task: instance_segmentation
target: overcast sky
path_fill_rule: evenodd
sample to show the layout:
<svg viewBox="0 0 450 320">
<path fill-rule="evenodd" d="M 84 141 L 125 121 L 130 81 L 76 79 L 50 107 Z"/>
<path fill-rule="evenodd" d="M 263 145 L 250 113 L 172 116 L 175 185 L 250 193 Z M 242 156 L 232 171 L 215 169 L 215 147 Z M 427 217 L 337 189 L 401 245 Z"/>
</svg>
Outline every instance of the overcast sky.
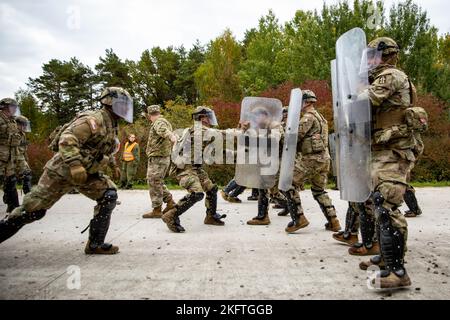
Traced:
<svg viewBox="0 0 450 320">
<path fill-rule="evenodd" d="M 40 76 L 42 64 L 53 58 L 65 60 L 75 56 L 93 68 L 107 48 L 111 48 L 123 59 L 138 59 L 143 50 L 156 46 L 183 45 L 188 49 L 198 39 L 204 44 L 216 37 L 226 28 L 230 28 L 239 41 L 243 38 L 245 30 L 257 26 L 258 19 L 272 9 L 282 23 L 290 20 L 298 9 L 309 10 L 322 8 L 323 0 L 304 1 L 300 0 L 134 0 L 127 1 L 111 0 L 88 1 L 84 0 L 44 0 L 38 1 L 12 0 L 8 1 L 0 0 L 0 98 L 13 95 L 20 87 L 25 88 L 28 77 Z M 439 28 L 439 34 L 450 32 L 448 14 L 450 7 L 449 0 L 414 0 L 427 11 L 432 24 Z M 389 9 L 394 0 L 385 0 L 385 7 Z M 328 4 L 339 2 L 336 0 L 325 0 Z"/>
</svg>

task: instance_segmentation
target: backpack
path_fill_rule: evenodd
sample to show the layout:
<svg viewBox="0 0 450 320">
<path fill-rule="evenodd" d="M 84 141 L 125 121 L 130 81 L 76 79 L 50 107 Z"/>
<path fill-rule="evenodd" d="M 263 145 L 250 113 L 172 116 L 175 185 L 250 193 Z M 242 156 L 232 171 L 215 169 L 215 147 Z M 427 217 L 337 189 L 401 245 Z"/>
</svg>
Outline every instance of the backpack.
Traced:
<svg viewBox="0 0 450 320">
<path fill-rule="evenodd" d="M 58 152 L 59 150 L 59 141 L 62 134 L 65 130 L 77 120 L 89 114 L 87 113 L 82 113 L 80 114 L 79 114 L 73 119 L 69 122 L 63 125 L 56 127 L 49 137 L 50 141 L 48 148 L 54 152 Z"/>
</svg>

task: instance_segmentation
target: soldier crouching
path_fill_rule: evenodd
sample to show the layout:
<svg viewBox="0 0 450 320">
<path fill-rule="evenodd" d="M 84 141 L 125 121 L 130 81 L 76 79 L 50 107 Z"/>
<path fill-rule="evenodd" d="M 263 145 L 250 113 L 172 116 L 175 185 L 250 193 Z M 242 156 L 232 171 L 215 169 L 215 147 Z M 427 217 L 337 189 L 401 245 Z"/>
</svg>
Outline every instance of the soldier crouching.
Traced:
<svg viewBox="0 0 450 320">
<path fill-rule="evenodd" d="M 118 247 L 104 242 L 109 227 L 112 212 L 115 207 L 118 196 L 116 186 L 108 176 L 102 174 L 102 169 L 109 164 L 114 170 L 115 175 L 120 175 L 120 170 L 115 162 L 114 155 L 117 151 L 119 143 L 117 138 L 118 124 L 118 119 L 122 118 L 129 122 L 133 121 L 133 108 L 132 99 L 128 92 L 121 88 L 111 87 L 104 90 L 99 100 L 104 107 L 97 111 L 82 113 L 61 128 L 56 134 L 50 146 L 57 152 L 47 163 L 37 185 L 24 197 L 22 206 L 18 207 L 8 216 L 0 222 L 0 242 L 5 241 L 19 231 L 24 225 L 43 218 L 48 210 L 65 194 L 75 188 L 92 200 L 98 201 L 94 211 L 94 216 L 89 225 L 89 238 L 85 248 L 85 254 L 115 254 L 119 251 Z"/>
<path fill-rule="evenodd" d="M 207 173 L 203 168 L 202 161 L 196 161 L 197 151 L 203 152 L 206 147 L 203 137 L 208 133 L 223 135 L 227 132 L 232 133 L 233 130 L 227 131 L 212 129 L 211 126 L 217 126 L 217 121 L 214 111 L 207 107 L 198 106 L 192 114 L 194 122 L 194 126 L 185 130 L 176 147 L 190 145 L 190 149 L 194 154 L 194 163 L 173 163 L 173 169 L 180 186 L 187 190 L 188 194 L 178 201 L 174 208 L 163 214 L 162 219 L 171 231 L 179 233 L 186 230 L 181 226 L 179 217 L 196 203 L 202 200 L 205 196 L 206 216 L 203 223 L 209 225 L 222 226 L 225 224 L 222 220 L 227 215 L 221 215 L 217 213 L 217 198 L 218 186 L 211 181 Z"/>
</svg>

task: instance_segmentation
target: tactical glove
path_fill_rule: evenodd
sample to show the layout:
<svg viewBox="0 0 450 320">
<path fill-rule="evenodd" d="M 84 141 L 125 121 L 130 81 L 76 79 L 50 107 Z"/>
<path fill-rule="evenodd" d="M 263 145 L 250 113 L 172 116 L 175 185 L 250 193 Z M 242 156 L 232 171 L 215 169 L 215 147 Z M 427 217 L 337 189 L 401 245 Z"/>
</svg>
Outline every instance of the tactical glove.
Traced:
<svg viewBox="0 0 450 320">
<path fill-rule="evenodd" d="M 75 164 L 77 165 L 72 165 L 70 168 L 70 173 L 75 184 L 79 185 L 84 184 L 87 180 L 87 173 L 84 167 L 80 164 Z"/>
</svg>

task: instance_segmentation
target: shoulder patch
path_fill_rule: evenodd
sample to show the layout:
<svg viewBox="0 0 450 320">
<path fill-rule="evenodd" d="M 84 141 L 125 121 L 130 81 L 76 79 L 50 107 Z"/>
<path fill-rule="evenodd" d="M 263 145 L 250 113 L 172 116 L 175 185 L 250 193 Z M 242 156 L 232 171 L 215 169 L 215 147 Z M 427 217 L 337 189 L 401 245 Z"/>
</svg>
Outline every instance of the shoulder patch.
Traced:
<svg viewBox="0 0 450 320">
<path fill-rule="evenodd" d="M 386 77 L 383 75 L 378 78 L 378 83 L 381 84 L 385 84 L 386 82 Z"/>
<path fill-rule="evenodd" d="M 91 129 L 92 133 L 96 133 L 98 130 L 98 125 L 94 118 L 88 118 L 87 121 Z"/>
</svg>

